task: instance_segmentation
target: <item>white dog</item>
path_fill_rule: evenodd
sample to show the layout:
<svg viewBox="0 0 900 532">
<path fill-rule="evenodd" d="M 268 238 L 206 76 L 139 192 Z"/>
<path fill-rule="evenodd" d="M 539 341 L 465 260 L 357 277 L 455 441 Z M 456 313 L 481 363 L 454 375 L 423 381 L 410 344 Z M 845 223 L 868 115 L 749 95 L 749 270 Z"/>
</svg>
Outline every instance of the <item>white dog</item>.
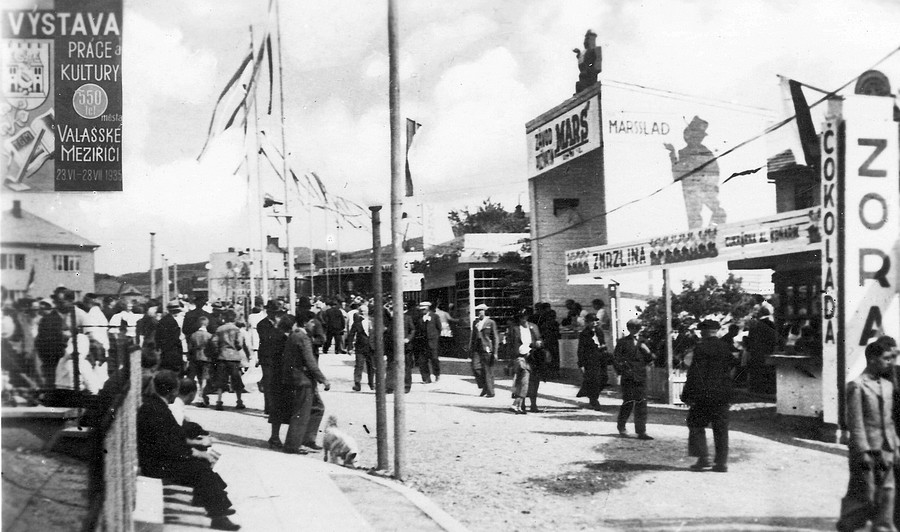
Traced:
<svg viewBox="0 0 900 532">
<path fill-rule="evenodd" d="M 330 415 L 327 420 L 323 438 L 324 460 L 337 464 L 339 459 L 343 466 L 352 468 L 356 468 L 356 459 L 359 453 L 359 449 L 355 440 L 350 436 L 337 428 L 337 419 L 335 415 Z"/>
</svg>

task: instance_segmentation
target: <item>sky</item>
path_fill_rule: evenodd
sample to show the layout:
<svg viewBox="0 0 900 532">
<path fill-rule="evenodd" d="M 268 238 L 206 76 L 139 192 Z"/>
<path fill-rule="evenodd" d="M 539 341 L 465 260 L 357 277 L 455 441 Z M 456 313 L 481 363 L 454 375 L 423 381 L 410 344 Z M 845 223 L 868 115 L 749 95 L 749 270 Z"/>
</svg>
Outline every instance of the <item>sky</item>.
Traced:
<svg viewBox="0 0 900 532">
<path fill-rule="evenodd" d="M 418 201 L 429 203 L 436 212 L 476 207 L 488 197 L 512 210 L 518 202 L 528 207 L 525 123 L 572 96 L 578 73 L 572 48 L 581 47 L 585 30 L 593 28 L 603 49 L 603 117 L 627 113 L 678 124 L 668 141 L 682 148 L 681 130 L 696 114 L 710 123 L 706 144 L 717 154 L 757 134 L 785 114 L 777 74 L 830 90 L 843 85 L 900 45 L 900 3 L 889 0 L 710 1 L 402 1 L 398 2 L 401 114 L 422 124 L 409 157 Z M 262 191 L 283 200 L 284 187 L 236 129 L 216 137 L 198 162 L 215 100 L 249 48 L 251 28 L 257 40 L 267 32 L 281 35 L 285 139 L 291 167 L 300 175 L 316 171 L 329 191 L 365 205 L 375 202 L 389 206 L 390 152 L 386 2 L 345 0 L 341 2 L 281 1 L 278 25 L 267 0 L 194 0 L 187 2 L 125 0 L 123 31 L 124 125 L 124 192 L 113 193 L 0 194 L 4 210 L 19 198 L 24 208 L 98 243 L 96 272 L 118 274 L 149 268 L 149 233 L 155 231 L 157 250 L 178 263 L 207 261 L 211 252 L 258 246 L 260 231 L 255 187 L 248 187 L 248 174 L 259 175 Z M 607 138 L 607 208 L 639 200 L 608 218 L 610 243 L 672 232 L 685 225 L 680 189 L 672 186 L 667 156 L 658 139 L 624 140 Z M 314 208 L 311 217 L 292 190 L 292 245 L 352 249 L 364 248 L 372 241 L 368 228 L 337 227 L 335 216 Z M 774 211 L 774 191 L 759 174 L 733 180 L 720 193 L 730 221 L 756 218 Z M 762 165 L 773 147 L 760 140 L 719 161 L 722 176 Z M 261 112 L 257 127 L 280 145 L 277 86 L 274 117 Z M 900 53 L 879 66 L 892 80 L 894 93 L 900 81 Z M 269 216 L 263 222 L 263 232 L 284 238 L 284 226 Z M 820 125 L 822 107 L 813 111 L 814 123 Z M 646 195 L 662 186 L 666 190 L 648 199 Z M 246 156 L 250 163 L 234 173 Z M 811 102 L 820 95 L 806 91 Z"/>
</svg>

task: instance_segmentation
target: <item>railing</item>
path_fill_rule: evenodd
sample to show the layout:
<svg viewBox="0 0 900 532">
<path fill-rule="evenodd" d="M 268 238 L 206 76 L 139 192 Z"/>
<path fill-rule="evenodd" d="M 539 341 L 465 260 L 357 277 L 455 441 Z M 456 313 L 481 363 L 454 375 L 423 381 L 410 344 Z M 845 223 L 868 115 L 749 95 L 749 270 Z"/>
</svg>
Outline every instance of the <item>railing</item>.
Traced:
<svg viewBox="0 0 900 532">
<path fill-rule="evenodd" d="M 103 398 L 101 403 L 105 403 L 94 442 L 97 447 L 92 466 L 93 493 L 97 500 L 94 505 L 95 517 L 93 530 L 99 532 L 134 531 L 132 516 L 135 506 L 137 468 L 137 413 L 141 397 L 141 384 L 140 353 L 136 352 L 129 358 L 124 360 L 117 378 L 120 385 L 112 387 L 112 394 Z"/>
</svg>

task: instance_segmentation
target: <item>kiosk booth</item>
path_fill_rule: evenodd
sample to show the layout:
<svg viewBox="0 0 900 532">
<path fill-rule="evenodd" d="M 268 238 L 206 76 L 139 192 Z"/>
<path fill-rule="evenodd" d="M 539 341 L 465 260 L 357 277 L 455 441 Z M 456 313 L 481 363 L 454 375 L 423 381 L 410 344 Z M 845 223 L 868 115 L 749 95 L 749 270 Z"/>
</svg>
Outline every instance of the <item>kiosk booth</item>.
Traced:
<svg viewBox="0 0 900 532">
<path fill-rule="evenodd" d="M 900 173 L 897 123 L 894 119 L 894 105 L 891 97 L 853 95 L 843 99 L 831 99 L 820 139 L 821 155 L 818 203 L 810 207 L 757 219 L 718 225 L 624 243 L 575 248 L 565 251 L 566 275 L 568 285 L 591 285 L 621 273 L 674 268 L 683 265 L 722 261 L 772 268 L 782 316 L 803 314 L 810 320 L 818 320 L 822 346 L 822 359 L 783 353 L 769 357 L 777 372 L 777 411 L 781 414 L 816 418 L 821 421 L 821 438 L 833 442 L 846 434 L 844 412 L 846 383 L 857 377 L 865 367 L 864 347 L 880 335 L 899 336 L 900 322 Z M 670 403 L 675 397 L 670 349 L 668 370 Z"/>
</svg>

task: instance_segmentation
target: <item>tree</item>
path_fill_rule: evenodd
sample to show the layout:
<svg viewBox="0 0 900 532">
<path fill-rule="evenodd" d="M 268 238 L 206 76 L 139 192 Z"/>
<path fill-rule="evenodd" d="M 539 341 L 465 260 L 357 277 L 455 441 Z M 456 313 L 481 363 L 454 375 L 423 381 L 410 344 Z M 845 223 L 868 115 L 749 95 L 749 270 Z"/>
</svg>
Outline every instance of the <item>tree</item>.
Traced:
<svg viewBox="0 0 900 532">
<path fill-rule="evenodd" d="M 692 281 L 682 281 L 682 293 L 672 295 L 672 328 L 675 335 L 673 342 L 674 359 L 677 366 L 683 355 L 693 347 L 696 337 L 690 328 L 702 319 L 712 316 L 720 321 L 729 316 L 732 322 L 738 322 L 750 313 L 755 303 L 752 295 L 747 293 L 741 286 L 742 279 L 729 273 L 728 279 L 720 285 L 714 276 L 706 276 L 703 282 L 697 288 Z M 644 334 L 651 349 L 659 355 L 665 354 L 665 301 L 663 296 L 649 301 L 639 317 L 645 324 Z M 659 365 L 665 365 L 665 356 L 658 356 L 657 361 Z"/>
<path fill-rule="evenodd" d="M 529 232 L 529 220 L 522 209 L 521 205 L 517 205 L 513 213 L 507 211 L 498 203 L 492 203 L 489 197 L 478 208 L 474 213 L 466 209 L 450 211 L 448 218 L 452 225 L 454 236 L 472 233 L 508 233 Z"/>
</svg>

